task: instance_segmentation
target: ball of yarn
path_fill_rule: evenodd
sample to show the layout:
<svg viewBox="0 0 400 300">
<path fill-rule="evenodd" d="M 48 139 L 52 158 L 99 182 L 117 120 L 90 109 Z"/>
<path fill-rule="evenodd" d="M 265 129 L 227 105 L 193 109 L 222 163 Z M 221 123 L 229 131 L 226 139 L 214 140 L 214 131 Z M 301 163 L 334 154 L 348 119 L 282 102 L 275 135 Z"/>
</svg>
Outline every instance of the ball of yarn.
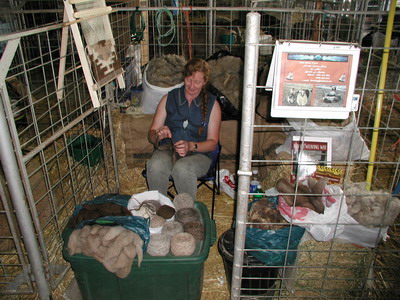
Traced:
<svg viewBox="0 0 400 300">
<path fill-rule="evenodd" d="M 178 256 L 189 256 L 193 254 L 195 250 L 196 244 L 195 239 L 191 234 L 184 232 L 176 234 L 172 237 L 171 242 L 171 251 L 173 255 Z"/>
<path fill-rule="evenodd" d="M 154 215 L 150 220 L 150 228 L 155 228 L 162 227 L 166 221 L 163 217 L 156 215 Z"/>
<path fill-rule="evenodd" d="M 145 200 L 141 203 L 143 204 L 147 204 L 146 203 L 150 204 L 154 207 L 156 211 L 160 208 L 161 204 L 158 200 L 148 199 L 150 200 Z"/>
<path fill-rule="evenodd" d="M 200 219 L 200 215 L 198 211 L 194 208 L 181 208 L 176 212 L 175 217 L 176 221 L 178 221 L 184 224 L 188 222 L 197 221 L 201 220 Z"/>
<path fill-rule="evenodd" d="M 152 256 L 164 256 L 168 254 L 170 249 L 170 246 L 171 238 L 169 235 L 162 233 L 159 233 L 151 235 L 147 246 L 147 253 Z"/>
<path fill-rule="evenodd" d="M 171 237 L 173 237 L 175 234 L 183 232 L 183 226 L 180 222 L 174 221 L 168 221 L 170 222 L 165 222 L 161 230 L 161 232 L 166 234 L 170 236 Z"/>
<path fill-rule="evenodd" d="M 191 221 L 193 222 L 188 222 L 184 224 L 183 229 L 184 227 L 184 232 L 190 233 L 197 241 L 201 241 L 204 240 L 205 230 L 204 232 L 204 227 L 201 222 L 197 221 Z"/>
<path fill-rule="evenodd" d="M 166 205 L 161 205 L 157 211 L 156 214 L 164 218 L 164 219 L 168 219 L 172 218 L 175 214 L 176 211 L 175 210 L 173 207 Z"/>
<path fill-rule="evenodd" d="M 176 209 L 177 210 L 178 210 L 182 208 L 188 208 L 186 207 L 193 208 L 194 206 L 194 200 L 192 196 L 190 194 L 186 193 L 180 193 L 175 196 L 173 202 Z"/>
</svg>

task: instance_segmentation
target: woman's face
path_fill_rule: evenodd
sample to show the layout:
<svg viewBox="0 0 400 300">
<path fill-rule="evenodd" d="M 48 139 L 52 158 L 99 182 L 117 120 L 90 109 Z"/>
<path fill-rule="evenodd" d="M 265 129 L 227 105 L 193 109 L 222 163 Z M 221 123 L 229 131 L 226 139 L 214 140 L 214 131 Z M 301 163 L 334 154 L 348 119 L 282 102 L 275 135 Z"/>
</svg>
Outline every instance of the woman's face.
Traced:
<svg viewBox="0 0 400 300">
<path fill-rule="evenodd" d="M 200 93 L 203 87 L 206 83 L 203 72 L 197 72 L 199 71 L 195 72 L 190 76 L 186 77 L 184 81 L 185 85 L 185 91 L 187 96 L 193 98 L 197 97 Z"/>
</svg>

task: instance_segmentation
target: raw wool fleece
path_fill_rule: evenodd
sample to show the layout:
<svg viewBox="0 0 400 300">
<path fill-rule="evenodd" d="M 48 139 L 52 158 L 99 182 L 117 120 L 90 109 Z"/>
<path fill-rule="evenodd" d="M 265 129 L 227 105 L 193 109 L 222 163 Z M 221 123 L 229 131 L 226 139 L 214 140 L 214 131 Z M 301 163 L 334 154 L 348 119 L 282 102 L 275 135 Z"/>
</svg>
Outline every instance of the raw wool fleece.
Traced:
<svg viewBox="0 0 400 300">
<path fill-rule="evenodd" d="M 147 81 L 151 84 L 155 86 L 167 88 L 167 87 L 171 87 L 183 82 L 184 78 L 183 73 L 186 62 L 185 57 L 173 54 L 168 55 L 164 55 L 158 58 L 153 58 L 148 64 L 146 73 Z"/>
<path fill-rule="evenodd" d="M 108 226 L 95 225 L 91 226 L 87 225 L 80 229 L 74 230 L 70 236 L 68 243 L 68 251 L 70 255 L 82 253 L 87 256 L 93 257 L 104 265 L 105 268 L 109 271 L 116 274 L 117 277 L 124 278 L 128 276 L 131 270 L 134 258 L 137 254 L 139 268 L 143 257 L 143 240 L 136 233 L 121 226 L 116 226 L 112 227 Z"/>
<path fill-rule="evenodd" d="M 400 200 L 389 193 L 384 191 L 368 191 L 366 182 L 360 183 L 353 183 L 345 190 L 346 202 L 348 206 L 348 212 L 359 224 L 370 227 L 379 226 L 391 226 L 400 212 Z"/>
<path fill-rule="evenodd" d="M 241 98 L 240 98 L 243 81 L 243 63 L 240 57 L 232 56 L 226 56 L 213 60 L 209 60 L 208 63 L 210 67 L 211 73 L 209 82 L 222 93 L 231 103 L 239 111 L 241 107 Z"/>
<path fill-rule="evenodd" d="M 279 223 L 287 223 L 280 213 L 279 210 L 274 207 L 274 204 L 267 199 L 262 199 L 257 201 L 252 205 L 250 210 L 248 213 L 248 223 L 256 223 L 249 226 L 252 228 L 257 228 L 267 230 L 277 230 L 284 227 L 286 225 L 279 225 Z"/>
</svg>

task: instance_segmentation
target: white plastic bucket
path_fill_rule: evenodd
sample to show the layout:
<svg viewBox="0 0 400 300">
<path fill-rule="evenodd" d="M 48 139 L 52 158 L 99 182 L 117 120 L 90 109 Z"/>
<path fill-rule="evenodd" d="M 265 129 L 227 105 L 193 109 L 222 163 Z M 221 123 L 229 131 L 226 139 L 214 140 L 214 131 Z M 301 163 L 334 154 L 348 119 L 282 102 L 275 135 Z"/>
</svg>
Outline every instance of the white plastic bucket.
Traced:
<svg viewBox="0 0 400 300">
<path fill-rule="evenodd" d="M 147 70 L 147 66 L 146 68 L 143 77 L 143 87 L 142 102 L 141 104 L 143 113 L 146 114 L 154 114 L 159 103 L 162 97 L 168 93 L 170 91 L 176 88 L 180 87 L 184 84 L 183 82 L 178 84 L 174 86 L 163 88 L 165 87 L 160 87 L 150 84 L 147 80 L 147 75 L 146 77 Z"/>
</svg>

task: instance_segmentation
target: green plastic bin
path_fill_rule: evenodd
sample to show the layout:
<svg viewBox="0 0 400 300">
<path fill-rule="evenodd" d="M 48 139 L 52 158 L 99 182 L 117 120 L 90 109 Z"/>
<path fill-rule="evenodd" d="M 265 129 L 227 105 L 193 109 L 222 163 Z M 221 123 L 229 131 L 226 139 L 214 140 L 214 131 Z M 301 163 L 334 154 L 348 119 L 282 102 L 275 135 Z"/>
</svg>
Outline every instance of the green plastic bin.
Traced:
<svg viewBox="0 0 400 300">
<path fill-rule="evenodd" d="M 91 167 L 95 166 L 97 164 L 103 160 L 103 148 L 101 143 L 102 139 L 89 134 L 83 134 L 77 137 L 73 137 L 68 140 L 68 149 L 70 154 L 75 160 L 81 164 Z"/>
<path fill-rule="evenodd" d="M 80 254 L 70 256 L 67 249 L 69 236 L 72 232 L 71 228 L 66 229 L 63 233 L 64 246 L 63 251 L 64 259 L 70 263 L 73 270 L 83 299 L 86 300 L 108 300 L 129 299 L 148 300 L 164 300 L 168 299 L 179 300 L 200 300 L 203 286 L 203 278 L 204 262 L 208 257 L 210 248 L 216 240 L 216 231 L 214 221 L 210 219 L 207 207 L 202 202 L 196 202 L 195 207 L 200 212 L 201 218 L 205 228 L 205 240 L 197 243 L 196 249 L 193 255 L 185 257 L 175 256 L 169 254 L 163 257 L 155 257 L 145 254 L 140 268 L 137 265 L 137 258 L 134 260 L 131 272 L 127 277 L 122 279 L 117 277 L 114 273 L 107 271 L 103 265 L 93 258 Z"/>
</svg>

